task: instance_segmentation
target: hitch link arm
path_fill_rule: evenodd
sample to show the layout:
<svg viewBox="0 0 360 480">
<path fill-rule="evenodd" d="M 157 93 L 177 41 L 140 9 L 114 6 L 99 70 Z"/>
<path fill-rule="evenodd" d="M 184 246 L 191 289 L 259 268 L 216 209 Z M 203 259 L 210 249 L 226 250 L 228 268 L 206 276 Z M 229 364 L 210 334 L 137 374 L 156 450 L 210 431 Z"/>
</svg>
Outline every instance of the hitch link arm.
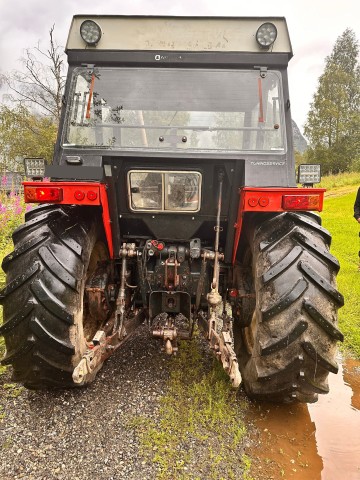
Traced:
<svg viewBox="0 0 360 480">
<path fill-rule="evenodd" d="M 232 319 L 228 314 L 228 304 L 224 303 L 219 291 L 219 284 L 220 262 L 224 259 L 224 255 L 219 252 L 220 218 L 222 202 L 222 191 L 224 176 L 224 172 L 220 171 L 218 176 L 219 186 L 216 226 L 215 245 L 214 252 L 203 252 L 203 262 L 204 266 L 207 259 L 214 259 L 213 278 L 210 292 L 207 296 L 209 308 L 209 312 L 207 320 L 203 315 L 199 316 L 203 327 L 206 332 L 209 343 L 216 356 L 222 363 L 225 372 L 229 375 L 233 388 L 238 388 L 241 382 L 241 376 L 236 355 L 233 349 L 232 334 Z"/>
<path fill-rule="evenodd" d="M 103 356 L 106 351 L 106 333 L 102 330 L 98 330 L 95 335 L 92 342 L 93 348 L 88 348 L 78 364 L 75 368 L 72 375 L 74 383 L 79 384 L 83 383 L 89 377 L 97 372 L 97 371 L 101 366 Z"/>
</svg>

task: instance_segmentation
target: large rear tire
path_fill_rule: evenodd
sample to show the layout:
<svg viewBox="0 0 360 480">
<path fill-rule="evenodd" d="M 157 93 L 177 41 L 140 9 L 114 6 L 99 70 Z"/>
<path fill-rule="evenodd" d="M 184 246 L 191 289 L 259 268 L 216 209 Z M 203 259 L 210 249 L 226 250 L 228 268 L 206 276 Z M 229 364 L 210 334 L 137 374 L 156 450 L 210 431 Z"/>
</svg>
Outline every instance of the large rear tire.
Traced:
<svg viewBox="0 0 360 480">
<path fill-rule="evenodd" d="M 60 387 L 78 386 L 73 382 L 72 373 L 87 348 L 87 342 L 91 340 L 99 325 L 88 313 L 84 296 L 86 280 L 95 268 L 98 261 L 108 259 L 108 253 L 103 234 L 100 210 L 91 207 L 61 206 L 46 205 L 37 208 L 26 214 L 26 223 L 13 232 L 14 251 L 3 260 L 2 266 L 7 275 L 7 285 L 0 295 L 4 310 L 4 322 L 0 329 L 0 333 L 5 337 L 6 353 L 2 363 L 13 365 L 13 379 L 23 383 L 27 388 Z"/>
<path fill-rule="evenodd" d="M 241 326 L 241 322 L 234 322 L 235 348 L 238 357 L 245 390 L 249 397 L 278 402 L 316 402 L 319 393 L 328 393 L 328 372 L 337 373 L 338 369 L 335 358 L 337 341 L 343 341 L 343 336 L 337 328 L 337 309 L 343 305 L 343 297 L 336 289 L 335 278 L 339 268 L 339 263 L 329 252 L 330 234 L 320 226 L 320 219 L 316 214 L 288 213 L 277 215 L 266 221 L 250 236 L 249 245 L 242 258 L 242 267 L 247 267 L 252 277 L 247 284 L 252 286 L 252 292 L 248 292 L 247 296 L 256 295 L 252 313 L 245 312 L 245 323 L 251 321 L 248 327 Z"/>
</svg>

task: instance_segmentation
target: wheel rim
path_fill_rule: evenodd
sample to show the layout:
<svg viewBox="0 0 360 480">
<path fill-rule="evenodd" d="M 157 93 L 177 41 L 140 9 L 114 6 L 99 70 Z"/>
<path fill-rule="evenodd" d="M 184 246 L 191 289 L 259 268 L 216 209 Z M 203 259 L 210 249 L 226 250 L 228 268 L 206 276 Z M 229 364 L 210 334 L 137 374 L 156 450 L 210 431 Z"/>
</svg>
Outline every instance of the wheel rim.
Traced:
<svg viewBox="0 0 360 480">
<path fill-rule="evenodd" d="M 242 338 L 242 342 L 248 354 L 251 355 L 253 354 L 255 346 L 255 340 L 257 332 L 257 322 L 256 307 L 251 314 L 250 312 L 251 318 L 251 322 L 249 326 L 241 328 L 240 332 L 239 332 Z M 250 248 L 247 248 L 244 255 L 242 264 L 246 266 L 251 268 L 252 264 L 252 253 Z M 236 288 L 240 287 L 236 284 Z"/>
<path fill-rule="evenodd" d="M 102 324 L 101 320 L 92 317 L 90 313 L 89 306 L 87 300 L 87 296 L 84 290 L 83 305 L 83 331 L 85 340 L 87 344 L 93 339 L 96 332 L 100 328 Z M 99 241 L 95 245 L 92 251 L 90 258 L 88 267 L 85 278 L 85 286 L 88 280 L 91 275 L 95 270 L 99 261 L 103 261 L 108 259 L 108 253 L 106 247 L 103 242 Z"/>
<path fill-rule="evenodd" d="M 253 353 L 255 345 L 255 341 L 257 330 L 257 318 L 256 311 L 254 311 L 253 314 L 251 323 L 249 327 L 245 327 L 243 331 L 243 335 L 244 343 L 247 351 L 251 356 Z"/>
</svg>

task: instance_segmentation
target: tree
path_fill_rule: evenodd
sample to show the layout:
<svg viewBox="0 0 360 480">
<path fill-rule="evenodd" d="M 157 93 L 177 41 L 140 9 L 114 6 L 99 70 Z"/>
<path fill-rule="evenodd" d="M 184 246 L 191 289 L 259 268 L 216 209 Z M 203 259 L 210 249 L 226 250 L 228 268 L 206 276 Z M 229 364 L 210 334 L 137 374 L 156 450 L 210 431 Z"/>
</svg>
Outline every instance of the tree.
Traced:
<svg viewBox="0 0 360 480">
<path fill-rule="evenodd" d="M 352 30 L 346 29 L 344 33 L 337 39 L 332 52 L 326 59 L 324 73 L 320 76 L 317 91 L 314 95 L 305 127 L 305 135 L 310 139 L 310 148 L 308 154 L 309 161 L 321 162 L 324 173 L 336 173 L 349 170 L 360 154 L 359 146 L 360 126 L 360 68 L 358 63 L 359 49 L 359 44 Z"/>
<path fill-rule="evenodd" d="M 49 43 L 47 49 L 42 49 L 38 43 L 37 47 L 26 49 L 26 56 L 21 61 L 23 65 L 23 71 L 16 71 L 6 75 L 0 76 L 0 85 L 5 84 L 11 93 L 7 97 L 9 102 L 0 106 L 0 165 L 2 171 L 19 169 L 15 159 L 19 157 L 42 157 L 49 161 L 51 160 L 61 113 L 62 99 L 65 82 L 65 69 L 62 51 L 54 39 L 54 25 L 49 32 Z"/>
<path fill-rule="evenodd" d="M 48 162 L 52 159 L 54 143 L 56 139 L 57 125 L 51 118 L 35 114 L 23 105 L 18 105 L 14 108 L 10 108 L 4 105 L 0 106 L 0 151 L 2 155 L 2 171 L 19 171 L 16 161 L 18 158 L 31 157 L 40 157 L 45 158 Z"/>
<path fill-rule="evenodd" d="M 24 105 L 40 114 L 50 117 L 58 124 L 60 119 L 63 92 L 65 84 L 65 67 L 63 57 L 62 50 L 54 39 L 54 26 L 52 26 L 49 32 L 49 42 L 47 50 L 40 48 L 40 42 L 36 47 L 27 49 L 25 57 L 21 59 L 23 67 L 23 71 L 16 71 L 8 75 L 4 75 L 2 79 L 8 86 L 11 92 L 10 101 Z"/>
</svg>

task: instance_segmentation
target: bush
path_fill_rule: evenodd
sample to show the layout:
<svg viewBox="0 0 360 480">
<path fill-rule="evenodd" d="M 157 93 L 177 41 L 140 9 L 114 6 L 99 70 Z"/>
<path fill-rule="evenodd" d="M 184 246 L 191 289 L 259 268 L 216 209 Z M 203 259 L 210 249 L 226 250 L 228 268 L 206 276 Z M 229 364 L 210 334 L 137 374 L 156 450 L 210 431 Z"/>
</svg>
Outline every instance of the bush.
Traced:
<svg viewBox="0 0 360 480">
<path fill-rule="evenodd" d="M 11 236 L 13 231 L 24 222 L 24 218 L 25 212 L 29 211 L 33 206 L 25 204 L 23 197 L 22 192 L 18 193 L 13 191 L 8 194 L 4 189 L 0 193 L 0 229 L 1 233 L 0 242 L 0 251 L 7 250 L 10 245 L 11 247 Z M 6 184 L 7 179 L 4 175 L 1 180 L 2 184 Z"/>
</svg>

